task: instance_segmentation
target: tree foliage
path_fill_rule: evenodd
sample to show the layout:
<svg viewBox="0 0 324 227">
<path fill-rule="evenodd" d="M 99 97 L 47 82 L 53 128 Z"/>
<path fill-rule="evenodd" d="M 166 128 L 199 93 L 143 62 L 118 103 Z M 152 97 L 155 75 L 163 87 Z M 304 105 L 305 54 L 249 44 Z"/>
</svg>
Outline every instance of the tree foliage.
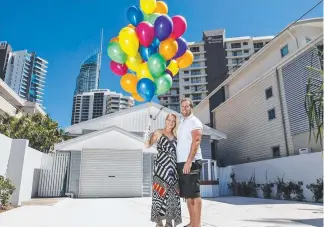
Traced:
<svg viewBox="0 0 324 227">
<path fill-rule="evenodd" d="M 58 123 L 54 121 L 47 115 L 45 116 L 41 114 L 25 115 L 19 118 L 13 117 L 6 114 L 4 115 L 0 115 L 0 133 L 1 133 L 13 139 L 25 139 L 29 140 L 29 146 L 44 153 L 48 153 L 54 150 L 54 145 L 70 138 L 65 134 L 63 130 L 58 127 Z"/>
</svg>

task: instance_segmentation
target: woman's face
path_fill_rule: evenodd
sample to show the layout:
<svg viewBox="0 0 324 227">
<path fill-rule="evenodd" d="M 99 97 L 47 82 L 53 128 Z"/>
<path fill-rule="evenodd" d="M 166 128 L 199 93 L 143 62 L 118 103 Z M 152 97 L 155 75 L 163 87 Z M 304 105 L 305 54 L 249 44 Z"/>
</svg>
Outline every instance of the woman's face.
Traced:
<svg viewBox="0 0 324 227">
<path fill-rule="evenodd" d="M 168 129 L 172 129 L 174 128 L 176 124 L 176 120 L 175 116 L 171 115 L 169 115 L 166 120 L 166 126 Z"/>
</svg>

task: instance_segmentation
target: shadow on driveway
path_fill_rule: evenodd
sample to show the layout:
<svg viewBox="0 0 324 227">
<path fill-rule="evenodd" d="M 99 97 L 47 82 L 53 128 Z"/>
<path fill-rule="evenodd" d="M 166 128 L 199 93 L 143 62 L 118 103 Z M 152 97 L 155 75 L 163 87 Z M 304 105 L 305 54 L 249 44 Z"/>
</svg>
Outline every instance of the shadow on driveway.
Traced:
<svg viewBox="0 0 324 227">
<path fill-rule="evenodd" d="M 317 227 L 323 226 L 323 218 L 317 218 L 313 219 L 301 219 L 303 220 L 295 219 L 269 219 L 251 220 L 243 220 L 246 221 L 253 222 L 264 223 L 275 224 L 279 224 L 280 226 L 286 224 L 293 222 L 300 224 L 304 224 Z"/>
</svg>

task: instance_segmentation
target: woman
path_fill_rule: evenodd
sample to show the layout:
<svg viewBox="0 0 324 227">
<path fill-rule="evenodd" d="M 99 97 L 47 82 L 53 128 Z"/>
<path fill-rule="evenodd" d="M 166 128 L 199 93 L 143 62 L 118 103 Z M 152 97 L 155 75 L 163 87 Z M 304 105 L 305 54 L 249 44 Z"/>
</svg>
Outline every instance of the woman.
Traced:
<svg viewBox="0 0 324 227">
<path fill-rule="evenodd" d="M 153 173 L 152 198 L 151 221 L 157 223 L 156 227 L 163 227 L 162 220 L 166 220 L 166 224 L 165 227 L 172 227 L 172 220 L 174 220 L 174 225 L 177 226 L 182 222 L 181 213 L 181 207 L 179 193 L 179 188 L 176 161 L 176 147 L 177 143 L 176 138 L 175 131 L 177 119 L 176 115 L 172 114 L 168 114 L 165 121 L 165 128 L 156 130 L 151 136 L 149 140 L 145 143 L 147 148 L 156 143 L 158 152 L 154 165 Z"/>
</svg>

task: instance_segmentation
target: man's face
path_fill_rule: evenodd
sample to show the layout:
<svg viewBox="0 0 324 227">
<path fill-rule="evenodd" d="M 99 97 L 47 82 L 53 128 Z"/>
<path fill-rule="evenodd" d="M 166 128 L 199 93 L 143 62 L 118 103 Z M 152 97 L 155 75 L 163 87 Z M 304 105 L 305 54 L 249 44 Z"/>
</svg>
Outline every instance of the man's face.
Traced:
<svg viewBox="0 0 324 227">
<path fill-rule="evenodd" d="M 181 104 L 181 112 L 184 117 L 187 117 L 191 115 L 192 111 L 192 109 L 191 109 L 189 101 L 183 101 Z"/>
</svg>

